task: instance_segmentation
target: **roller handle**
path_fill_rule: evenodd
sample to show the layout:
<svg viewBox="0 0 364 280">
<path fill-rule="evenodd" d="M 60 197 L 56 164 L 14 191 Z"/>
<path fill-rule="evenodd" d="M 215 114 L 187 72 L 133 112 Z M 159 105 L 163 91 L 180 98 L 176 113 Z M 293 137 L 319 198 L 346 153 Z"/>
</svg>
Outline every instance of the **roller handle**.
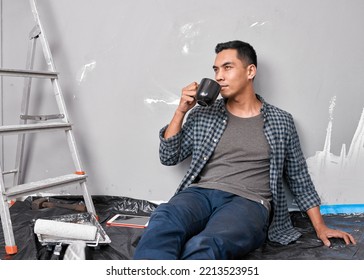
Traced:
<svg viewBox="0 0 364 280">
<path fill-rule="evenodd" d="M 47 202 L 43 202 L 42 205 L 42 207 L 49 208 L 62 208 L 69 209 L 81 212 L 86 212 L 86 206 L 84 205 L 79 204 L 75 204 L 57 203 Z"/>
</svg>

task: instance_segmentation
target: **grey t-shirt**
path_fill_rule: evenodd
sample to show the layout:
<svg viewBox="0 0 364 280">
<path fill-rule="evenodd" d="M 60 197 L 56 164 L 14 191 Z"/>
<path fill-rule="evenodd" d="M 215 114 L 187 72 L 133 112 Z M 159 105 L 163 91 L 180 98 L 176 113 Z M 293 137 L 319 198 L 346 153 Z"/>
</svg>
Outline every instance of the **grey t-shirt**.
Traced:
<svg viewBox="0 0 364 280">
<path fill-rule="evenodd" d="M 228 125 L 213 154 L 200 174 L 200 180 L 192 185 L 196 186 L 206 188 L 223 190 L 257 202 L 263 204 L 270 212 L 270 207 L 271 193 L 269 183 L 270 153 L 270 148 L 263 131 L 264 124 L 262 115 L 249 118 L 241 118 L 228 113 L 229 117 Z"/>
</svg>

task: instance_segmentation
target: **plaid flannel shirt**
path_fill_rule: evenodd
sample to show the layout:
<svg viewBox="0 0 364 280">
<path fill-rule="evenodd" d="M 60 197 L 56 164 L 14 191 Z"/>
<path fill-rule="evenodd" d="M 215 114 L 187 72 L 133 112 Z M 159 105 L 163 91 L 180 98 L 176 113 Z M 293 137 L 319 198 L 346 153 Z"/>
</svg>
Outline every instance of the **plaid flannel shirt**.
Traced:
<svg viewBox="0 0 364 280">
<path fill-rule="evenodd" d="M 272 218 L 268 233 L 269 240 L 283 244 L 287 244 L 298 239 L 302 235 L 293 227 L 290 217 L 283 183 L 285 179 L 301 211 L 305 212 L 311 208 L 320 205 L 320 199 L 309 175 L 307 165 L 301 149 L 299 139 L 292 116 L 286 112 L 265 102 L 261 96 L 257 95 L 262 104 L 261 110 L 264 120 L 264 132 L 271 149 L 270 170 L 270 186 L 272 194 Z M 176 193 L 190 186 L 196 179 L 213 153 L 227 125 L 228 117 L 223 99 L 219 99 L 210 107 L 195 106 L 188 115 L 181 131 L 176 135 L 168 139 L 164 139 L 164 132 L 167 126 L 163 127 L 160 131 L 160 157 L 161 163 L 168 166 L 177 164 L 188 157 L 192 156 L 189 169 L 182 180 Z"/>
</svg>

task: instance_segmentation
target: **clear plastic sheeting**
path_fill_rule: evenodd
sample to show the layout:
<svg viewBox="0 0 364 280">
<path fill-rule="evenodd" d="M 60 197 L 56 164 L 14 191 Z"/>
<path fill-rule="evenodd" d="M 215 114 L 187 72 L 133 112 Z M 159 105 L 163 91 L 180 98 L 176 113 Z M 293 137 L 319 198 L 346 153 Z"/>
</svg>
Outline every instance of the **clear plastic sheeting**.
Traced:
<svg viewBox="0 0 364 280">
<path fill-rule="evenodd" d="M 338 239 L 333 239 L 331 248 L 325 246 L 317 238 L 307 216 L 298 212 L 291 212 L 291 216 L 294 226 L 302 233 L 302 237 L 296 242 L 286 246 L 268 242 L 260 248 L 248 255 L 244 259 L 259 260 L 267 260 L 304 259 L 308 260 L 321 259 L 364 259 L 364 214 L 346 214 L 324 215 L 325 222 L 331 227 L 344 230 L 352 234 L 357 240 L 357 245 L 345 245 L 343 241 Z M 85 258 L 92 260 L 127 260 L 132 258 L 136 246 L 143 232 L 141 228 L 110 227 L 105 224 L 108 220 L 117 213 L 147 216 L 158 206 L 152 202 L 125 197 L 107 196 L 92 196 L 98 217 L 98 221 L 112 242 L 94 247 L 89 245 L 85 247 Z M 6 255 L 4 238 L 2 230 L 0 230 L 0 259 L 17 260 L 52 260 L 64 260 L 66 249 L 72 245 L 67 244 L 45 245 L 40 243 L 34 232 L 34 223 L 37 218 L 49 218 L 62 215 L 78 214 L 74 210 L 59 208 L 52 208 L 32 209 L 32 203 L 37 197 L 29 197 L 25 200 L 17 202 L 10 208 L 15 239 L 18 247 L 18 253 L 14 255 Z M 82 197 L 74 196 L 58 197 L 49 197 L 49 201 L 73 204 L 78 203 L 83 203 Z"/>
</svg>

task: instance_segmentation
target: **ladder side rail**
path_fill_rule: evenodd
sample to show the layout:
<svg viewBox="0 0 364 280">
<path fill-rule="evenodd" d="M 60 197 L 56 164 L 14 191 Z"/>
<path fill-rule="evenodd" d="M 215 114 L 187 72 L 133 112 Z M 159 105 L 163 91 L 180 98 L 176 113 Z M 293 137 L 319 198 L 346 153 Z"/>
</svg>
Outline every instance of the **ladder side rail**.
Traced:
<svg viewBox="0 0 364 280">
<path fill-rule="evenodd" d="M 92 213 L 96 215 L 96 211 L 92 200 L 91 194 L 90 194 L 86 185 L 86 182 L 82 182 L 80 183 L 81 189 L 82 187 L 84 201 L 88 212 Z"/>
<path fill-rule="evenodd" d="M 79 174 L 84 174 L 84 170 L 83 170 L 80 158 L 78 152 L 76 143 L 73 132 L 72 130 L 66 130 L 65 132 L 70 149 L 72 158 L 75 165 L 76 171 Z"/>
<path fill-rule="evenodd" d="M 43 48 L 43 52 L 50 71 L 56 71 L 50 48 L 47 40 L 45 34 L 43 27 L 40 20 L 39 14 L 37 10 L 35 0 L 30 0 L 30 2 L 34 18 L 39 27 L 41 32 L 40 36 L 40 40 Z M 76 169 L 76 173 L 83 174 L 85 173 L 83 169 L 77 148 L 75 139 L 72 130 L 65 131 L 73 160 Z M 64 100 L 58 80 L 59 79 L 51 79 L 60 113 L 64 115 L 64 120 L 69 123 L 69 117 L 66 108 Z M 83 191 L 83 195 L 85 202 L 87 208 L 89 212 L 96 213 L 92 199 L 85 182 L 81 182 L 80 185 Z"/>
<path fill-rule="evenodd" d="M 39 38 L 42 45 L 43 53 L 49 69 L 49 71 L 56 72 L 55 65 L 53 60 L 51 51 L 47 40 L 45 34 L 39 15 L 36 5 L 35 0 L 30 0 L 32 11 L 37 25 L 39 26 L 40 32 Z M 53 87 L 60 113 L 64 115 L 64 121 L 69 122 L 69 117 L 67 112 L 65 103 L 61 89 L 58 79 L 51 79 Z M 76 168 L 76 172 L 84 172 L 82 167 L 80 158 L 79 158 L 76 144 L 73 133 L 70 129 L 66 133 L 67 138 L 71 152 L 72 157 Z"/>
<path fill-rule="evenodd" d="M 24 178 L 23 169 L 23 163 L 25 140 L 26 134 L 19 134 L 18 138 L 15 163 L 15 169 L 17 171 L 14 175 L 13 182 L 13 186 L 18 185 L 23 182 Z M 25 69 L 29 70 L 33 70 L 36 46 L 40 30 L 37 25 L 38 32 L 34 35 L 35 31 L 33 29 L 29 38 L 28 49 L 26 67 Z M 33 78 L 29 77 L 24 79 L 24 84 L 22 101 L 21 106 L 21 115 L 28 115 L 29 107 L 30 92 L 31 90 L 32 79 Z M 27 124 L 27 119 L 20 118 L 19 124 Z"/>
<path fill-rule="evenodd" d="M 17 249 L 14 236 L 10 213 L 6 195 L 5 194 L 5 183 L 3 177 L 3 173 L 1 165 L 0 166 L 0 170 L 1 174 L 0 179 L 0 214 L 3 232 L 4 237 L 6 246 L 5 245 L 6 253 L 16 253 Z"/>
<path fill-rule="evenodd" d="M 34 0 L 30 0 L 30 3 L 34 19 L 39 28 L 40 32 L 39 37 L 43 52 L 48 68 L 49 71 L 56 72 L 55 65 L 49 45 L 45 35 L 44 29 L 40 20 L 40 18 L 36 5 L 36 1 Z M 69 117 L 66 108 L 65 104 L 59 84 L 57 79 L 52 79 L 52 83 L 55 91 L 56 100 L 61 114 L 65 115 L 64 116 L 63 120 L 67 122 L 69 122 Z"/>
</svg>

